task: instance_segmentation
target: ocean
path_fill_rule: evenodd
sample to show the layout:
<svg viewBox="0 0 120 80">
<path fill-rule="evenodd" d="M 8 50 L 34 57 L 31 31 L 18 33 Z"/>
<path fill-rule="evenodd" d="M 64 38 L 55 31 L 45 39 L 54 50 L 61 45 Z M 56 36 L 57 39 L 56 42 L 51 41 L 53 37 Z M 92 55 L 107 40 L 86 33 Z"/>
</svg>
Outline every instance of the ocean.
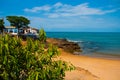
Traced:
<svg viewBox="0 0 120 80">
<path fill-rule="evenodd" d="M 115 55 L 120 56 L 120 32 L 47 32 L 47 37 L 54 38 L 67 39 L 69 41 L 77 42 L 80 46 L 82 50 L 82 54 L 85 55 L 90 55 L 96 53 L 96 54 L 100 54 Z"/>
</svg>

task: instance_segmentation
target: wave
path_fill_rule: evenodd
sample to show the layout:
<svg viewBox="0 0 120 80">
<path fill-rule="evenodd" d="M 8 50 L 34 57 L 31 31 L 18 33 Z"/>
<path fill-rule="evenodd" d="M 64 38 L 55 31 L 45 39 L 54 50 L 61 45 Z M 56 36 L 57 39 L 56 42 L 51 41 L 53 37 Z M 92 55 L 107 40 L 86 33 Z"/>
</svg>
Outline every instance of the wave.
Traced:
<svg viewBox="0 0 120 80">
<path fill-rule="evenodd" d="M 72 42 L 79 43 L 83 43 L 85 41 L 79 41 L 67 39 L 67 41 Z"/>
</svg>

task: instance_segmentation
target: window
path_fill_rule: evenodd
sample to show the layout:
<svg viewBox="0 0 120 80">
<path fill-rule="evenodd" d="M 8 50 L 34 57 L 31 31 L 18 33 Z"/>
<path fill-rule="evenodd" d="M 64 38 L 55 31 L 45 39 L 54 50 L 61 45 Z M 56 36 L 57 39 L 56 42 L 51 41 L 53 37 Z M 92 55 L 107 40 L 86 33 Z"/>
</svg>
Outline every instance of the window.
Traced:
<svg viewBox="0 0 120 80">
<path fill-rule="evenodd" d="M 19 31 L 16 29 L 14 29 L 14 33 L 17 33 Z"/>
</svg>

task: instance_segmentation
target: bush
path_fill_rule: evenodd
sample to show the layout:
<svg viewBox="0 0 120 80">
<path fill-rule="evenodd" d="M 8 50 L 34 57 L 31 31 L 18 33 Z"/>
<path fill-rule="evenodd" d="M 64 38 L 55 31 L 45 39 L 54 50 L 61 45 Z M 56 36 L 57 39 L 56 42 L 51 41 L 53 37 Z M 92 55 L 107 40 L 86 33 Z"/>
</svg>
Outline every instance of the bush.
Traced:
<svg viewBox="0 0 120 80">
<path fill-rule="evenodd" d="M 0 36 L 0 80 L 34 80 L 62 80 L 64 78 L 66 69 L 67 70 L 71 70 L 74 69 L 73 65 L 70 64 L 65 62 L 65 61 L 58 60 L 54 60 L 54 56 L 55 58 L 59 53 L 56 46 L 55 48 L 53 45 L 49 45 L 48 49 L 46 49 L 44 48 L 44 44 L 38 43 L 41 41 L 32 41 L 31 39 L 27 39 L 27 44 L 25 45 L 23 45 L 21 40 L 19 37 L 18 39 L 13 37 L 9 37 L 8 35 L 5 36 Z"/>
<path fill-rule="evenodd" d="M 39 31 L 39 40 L 42 42 L 46 42 L 46 37 L 47 39 L 46 34 L 46 33 L 42 27 Z"/>
</svg>

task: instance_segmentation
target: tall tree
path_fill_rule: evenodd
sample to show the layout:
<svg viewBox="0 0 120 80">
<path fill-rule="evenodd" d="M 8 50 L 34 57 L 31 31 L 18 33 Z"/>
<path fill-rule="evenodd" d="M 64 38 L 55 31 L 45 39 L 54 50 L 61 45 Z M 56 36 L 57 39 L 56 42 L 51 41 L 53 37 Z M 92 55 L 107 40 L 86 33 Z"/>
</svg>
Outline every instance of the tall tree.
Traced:
<svg viewBox="0 0 120 80">
<path fill-rule="evenodd" d="M 4 20 L 2 19 L 0 19 L 0 30 L 3 34 L 3 29 L 5 28 L 4 25 Z"/>
<path fill-rule="evenodd" d="M 29 20 L 26 18 L 22 16 L 18 17 L 20 16 L 8 16 L 6 17 L 8 21 L 9 21 L 11 26 L 16 26 L 14 27 L 18 28 L 25 26 L 29 26 L 27 25 L 30 24 L 30 20 Z"/>
</svg>

